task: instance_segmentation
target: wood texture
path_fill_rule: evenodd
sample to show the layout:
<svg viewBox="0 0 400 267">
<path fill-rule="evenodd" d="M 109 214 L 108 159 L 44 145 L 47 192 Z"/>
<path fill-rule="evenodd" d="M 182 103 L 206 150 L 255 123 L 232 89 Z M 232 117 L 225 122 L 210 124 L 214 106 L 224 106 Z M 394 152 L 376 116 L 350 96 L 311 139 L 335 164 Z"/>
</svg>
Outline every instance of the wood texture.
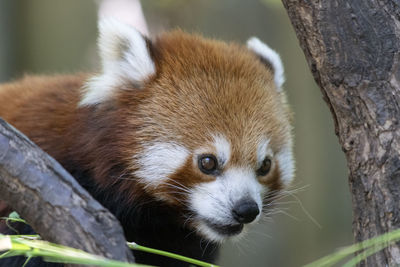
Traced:
<svg viewBox="0 0 400 267">
<path fill-rule="evenodd" d="M 127 247 L 122 229 L 115 217 L 88 194 L 76 181 L 72 176 L 68 173 L 53 159 L 34 144 L 26 137 L 4 121 L 0 119 L 0 198 L 4 200 L 25 219 L 29 222 L 33 229 L 37 232 L 46 240 L 84 250 L 91 253 L 118 260 L 133 262 L 133 255 Z"/>
<path fill-rule="evenodd" d="M 349 182 L 352 196 L 354 220 L 353 230 L 357 242 L 400 227 L 400 131 L 399 127 L 400 111 L 400 64 L 400 1 L 348 0 L 321 0 L 317 1 L 295 0 L 282 0 L 293 25 L 311 70 L 333 115 L 336 132 L 343 150 L 346 154 L 349 170 Z M 392 266 L 400 264 L 400 244 L 396 244 L 370 257 L 360 265 L 367 266 Z"/>
</svg>

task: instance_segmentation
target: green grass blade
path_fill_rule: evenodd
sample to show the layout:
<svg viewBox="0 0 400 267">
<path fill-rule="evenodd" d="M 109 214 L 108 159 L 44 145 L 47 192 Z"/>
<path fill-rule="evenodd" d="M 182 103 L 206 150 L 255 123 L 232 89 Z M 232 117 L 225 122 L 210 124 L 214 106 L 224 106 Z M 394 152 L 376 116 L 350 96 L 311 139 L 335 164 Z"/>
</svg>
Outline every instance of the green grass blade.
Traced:
<svg viewBox="0 0 400 267">
<path fill-rule="evenodd" d="M 388 246 L 385 244 L 381 244 L 383 245 L 377 245 L 365 250 L 344 264 L 343 267 L 351 267 L 355 266 L 360 262 L 363 260 L 365 260 L 367 257 L 372 255 L 383 249 Z"/>
<path fill-rule="evenodd" d="M 177 254 L 164 251 L 150 248 L 139 245 L 133 242 L 128 242 L 128 247 L 132 249 L 155 254 L 164 256 L 187 262 L 193 264 L 203 267 L 219 267 L 219 266 L 201 261 L 194 259 L 182 256 Z"/>
<path fill-rule="evenodd" d="M 23 267 L 25 267 L 29 262 L 32 258 L 33 257 L 28 257 L 22 266 Z"/>
<path fill-rule="evenodd" d="M 322 258 L 309 264 L 305 265 L 305 267 L 312 267 L 331 266 L 339 262 L 347 257 L 352 255 L 357 252 L 371 247 L 372 246 L 382 246 L 382 248 L 387 247 L 390 243 L 395 242 L 400 240 L 400 229 L 393 231 L 361 242 L 344 248 L 336 252 Z"/>
<path fill-rule="evenodd" d="M 5 222 L 18 222 L 25 223 L 26 225 L 26 221 L 22 219 L 18 218 L 2 217 L 0 217 L 0 219 L 5 220 L 7 221 Z"/>
<path fill-rule="evenodd" d="M 143 266 L 145 265 L 131 264 L 111 260 L 90 254 L 83 251 L 39 240 L 38 241 L 39 235 L 12 235 L 10 236 L 0 235 L 0 243 L 2 242 L 6 244 L 6 248 L 8 247 L 9 251 L 1 255 L 0 258 L 20 255 L 28 257 L 42 257 L 45 261 L 64 263 L 94 265 L 108 267 L 124 267 Z M 217 267 L 219 266 L 208 263 L 176 254 L 142 246 L 135 243 L 131 243 L 127 242 L 128 246 L 132 249 L 155 254 L 164 256 L 187 262 L 202 267 Z M 7 242 L 11 242 L 9 246 Z"/>
<path fill-rule="evenodd" d="M 112 260 L 99 256 L 90 254 L 84 251 L 59 245 L 40 240 L 22 238 L 19 236 L 5 236 L 0 236 L 0 241 L 5 243 L 10 242 L 11 246 L 7 252 L 0 255 L 0 258 L 15 256 L 25 256 L 29 258 L 34 257 L 41 257 L 46 261 L 63 263 L 87 265 L 91 265 L 107 267 L 132 267 L 145 266 L 147 265 L 133 264 Z"/>
</svg>

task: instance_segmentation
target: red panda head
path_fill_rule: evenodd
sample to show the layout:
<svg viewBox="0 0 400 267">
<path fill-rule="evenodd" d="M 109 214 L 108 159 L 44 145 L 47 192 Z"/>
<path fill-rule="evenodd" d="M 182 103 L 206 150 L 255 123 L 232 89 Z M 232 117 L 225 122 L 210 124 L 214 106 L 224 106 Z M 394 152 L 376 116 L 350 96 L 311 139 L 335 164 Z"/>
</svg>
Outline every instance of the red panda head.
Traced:
<svg viewBox="0 0 400 267">
<path fill-rule="evenodd" d="M 100 22 L 100 34 L 99 45 L 103 66 L 102 72 L 88 81 L 79 106 L 118 110 L 119 121 L 123 117 L 124 124 L 115 130 L 115 138 L 119 140 L 120 150 L 129 178 L 124 185 L 124 190 L 132 193 L 134 199 L 140 198 L 139 186 L 143 192 L 168 205 L 182 211 L 182 220 L 186 220 L 188 226 L 210 240 L 221 241 L 231 236 L 239 235 L 247 225 L 258 220 L 262 212 L 267 210 L 270 199 L 290 183 L 294 174 L 290 113 L 287 107 L 285 94 L 281 88 L 284 81 L 283 68 L 278 54 L 256 38 L 249 39 L 246 47 L 203 38 L 177 31 L 164 34 L 152 41 L 146 39 L 133 29 L 115 21 L 108 20 Z"/>
</svg>

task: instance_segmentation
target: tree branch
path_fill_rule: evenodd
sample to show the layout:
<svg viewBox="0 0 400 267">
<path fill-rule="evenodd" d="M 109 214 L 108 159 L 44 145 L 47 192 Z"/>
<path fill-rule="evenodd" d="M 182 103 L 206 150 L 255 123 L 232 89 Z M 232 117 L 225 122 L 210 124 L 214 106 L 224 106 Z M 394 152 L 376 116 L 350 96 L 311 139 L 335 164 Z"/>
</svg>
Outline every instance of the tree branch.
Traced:
<svg viewBox="0 0 400 267">
<path fill-rule="evenodd" d="M 349 169 L 349 182 L 352 195 L 354 220 L 353 230 L 357 242 L 400 227 L 400 110 L 399 106 L 400 100 L 400 8 L 398 1 L 390 0 L 377 1 L 353 0 L 319 0 L 313 1 L 299 0 L 282 0 L 293 25 L 311 70 L 331 110 L 335 123 L 335 128 L 342 148 L 346 155 Z M 375 266 L 387 265 L 392 266 L 400 264 L 400 244 L 395 244 L 368 258 L 362 265 Z"/>
<path fill-rule="evenodd" d="M 25 136 L 4 121 L 0 119 L 0 197 L 4 200 L 26 220 L 27 220 L 34 230 L 46 240 L 60 244 L 80 249 L 98 255 L 117 260 L 134 262 L 133 256 L 126 244 L 122 228 L 115 217 L 88 194 L 76 181 L 72 176 L 63 169 L 61 165 L 35 145 Z"/>
</svg>

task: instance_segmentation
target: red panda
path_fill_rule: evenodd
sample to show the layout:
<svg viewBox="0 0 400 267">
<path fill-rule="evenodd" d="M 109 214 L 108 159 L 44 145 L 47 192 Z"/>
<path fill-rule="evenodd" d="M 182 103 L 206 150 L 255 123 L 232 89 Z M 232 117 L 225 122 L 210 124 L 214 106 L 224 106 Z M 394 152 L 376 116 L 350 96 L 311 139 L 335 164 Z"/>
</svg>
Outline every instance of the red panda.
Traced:
<svg viewBox="0 0 400 267">
<path fill-rule="evenodd" d="M 132 28 L 113 20 L 104 20 L 99 23 L 99 49 L 103 67 L 98 74 L 79 74 L 71 76 L 28 76 L 19 81 L 0 86 L 0 116 L 20 130 L 63 165 L 90 193 L 119 219 L 124 229 L 127 240 L 151 247 L 164 250 L 207 261 L 214 261 L 220 244 L 227 239 L 240 236 L 266 212 L 275 196 L 290 183 L 294 175 L 294 161 L 292 153 L 291 115 L 282 86 L 284 79 L 283 67 L 278 54 L 255 37 L 247 41 L 247 47 L 204 38 L 198 35 L 187 34 L 178 30 L 162 34 L 153 40 L 149 40 Z M 186 266 L 184 263 L 135 251 L 136 262 L 164 266 Z"/>
</svg>

